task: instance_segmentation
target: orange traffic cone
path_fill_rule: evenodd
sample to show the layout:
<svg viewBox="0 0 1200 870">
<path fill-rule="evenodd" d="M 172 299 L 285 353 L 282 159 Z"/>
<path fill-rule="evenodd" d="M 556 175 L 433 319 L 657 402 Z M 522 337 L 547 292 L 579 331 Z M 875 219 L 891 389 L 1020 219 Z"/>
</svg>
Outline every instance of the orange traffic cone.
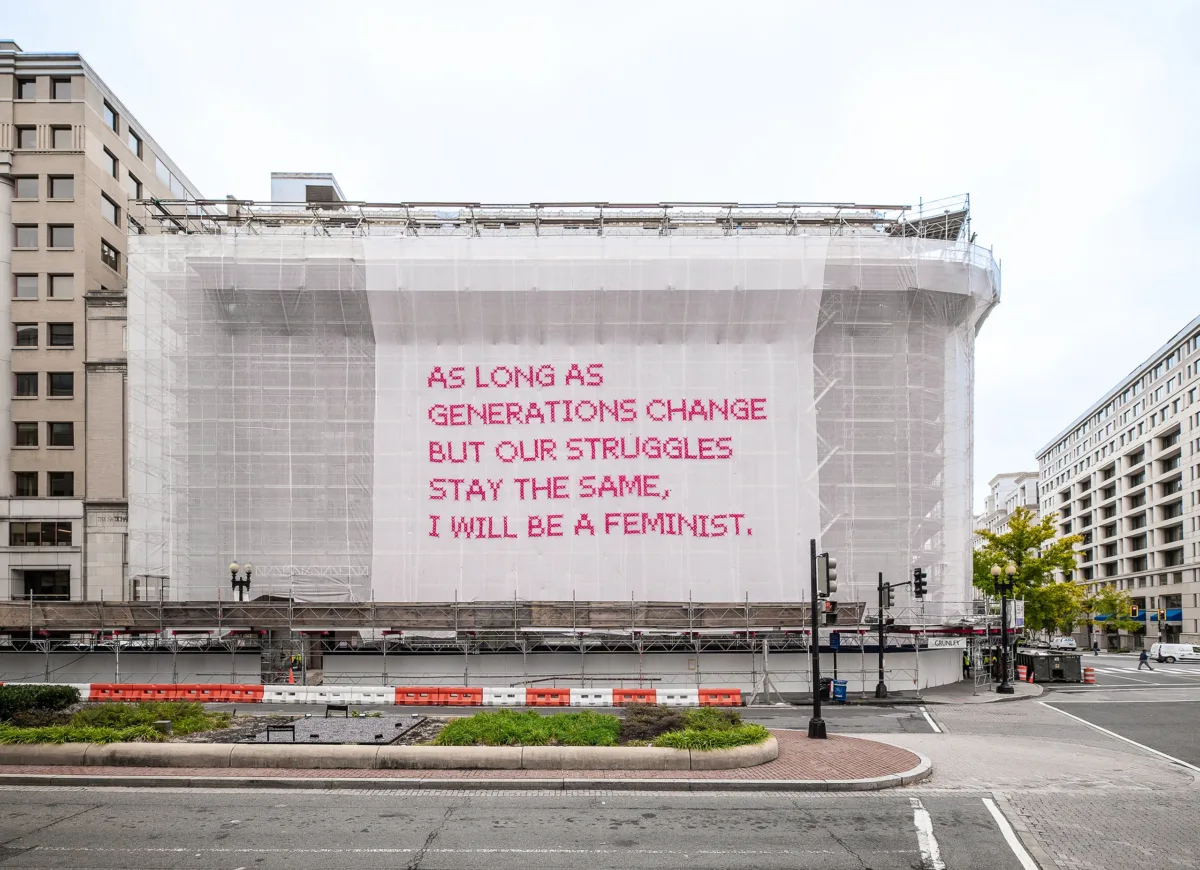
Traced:
<svg viewBox="0 0 1200 870">
<path fill-rule="evenodd" d="M 289 667 L 289 671 L 288 682 L 290 684 L 295 684 L 294 669 Z"/>
</svg>

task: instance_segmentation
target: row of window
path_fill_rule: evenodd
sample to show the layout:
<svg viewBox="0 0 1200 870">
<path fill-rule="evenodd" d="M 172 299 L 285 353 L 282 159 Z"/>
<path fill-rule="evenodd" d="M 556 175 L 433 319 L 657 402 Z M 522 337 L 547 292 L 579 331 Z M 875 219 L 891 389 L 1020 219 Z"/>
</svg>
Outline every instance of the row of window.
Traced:
<svg viewBox="0 0 1200 870">
<path fill-rule="evenodd" d="M 50 134 L 50 148 L 56 150 L 75 150 L 73 126 L 53 125 L 49 128 Z M 37 126 L 20 125 L 15 127 L 16 149 L 21 150 L 35 150 L 39 148 Z"/>
<path fill-rule="evenodd" d="M 10 546 L 72 546 L 72 522 L 59 520 L 57 521 L 14 521 L 9 523 L 10 539 Z"/>
<path fill-rule="evenodd" d="M 47 473 L 47 495 L 51 497 L 74 497 L 74 473 L 67 471 L 51 471 Z M 34 471 L 19 471 L 14 473 L 14 492 L 17 497 L 26 498 L 39 497 L 39 480 L 40 472 Z"/>
<path fill-rule="evenodd" d="M 32 101 L 37 99 L 37 82 L 35 77 L 16 78 L 15 99 L 25 101 Z M 63 101 L 72 99 L 72 79 L 51 77 L 50 82 L 50 89 L 51 99 Z"/>
<path fill-rule="evenodd" d="M 48 347 L 59 348 L 72 348 L 74 344 L 75 323 L 47 323 L 48 341 Z M 39 348 L 39 323 L 15 323 L 14 327 L 15 333 L 14 348 Z"/>
<path fill-rule="evenodd" d="M 73 299 L 75 294 L 75 283 L 73 274 L 46 274 L 46 281 L 49 299 Z M 14 298 L 21 300 L 37 300 L 41 298 L 40 289 L 41 282 L 39 274 L 16 274 L 14 285 Z"/>
<path fill-rule="evenodd" d="M 74 396 L 74 372 L 47 372 L 47 396 L 55 398 L 69 398 Z M 21 398 L 35 398 L 39 397 L 40 373 L 36 372 L 14 372 L 15 387 L 14 396 Z"/>
<path fill-rule="evenodd" d="M 48 198 L 52 200 L 74 200 L 74 175 L 47 175 L 47 186 Z M 40 198 L 40 180 L 38 175 L 14 176 L 14 198 L 20 200 L 35 200 Z"/>
<path fill-rule="evenodd" d="M 48 447 L 74 447 L 74 422 L 47 422 L 48 436 Z M 39 446 L 39 434 L 42 423 L 36 422 L 14 422 L 14 447 L 35 448 Z"/>
<path fill-rule="evenodd" d="M 74 250 L 74 224 L 48 224 L 47 230 L 48 249 Z M 14 249 L 29 250 L 37 250 L 39 246 L 39 226 L 35 224 L 14 224 Z M 102 238 L 100 248 L 101 261 L 115 271 L 120 271 L 120 253 L 117 248 Z M 121 209 L 110 199 L 102 194 L 101 211 L 105 218 L 119 227 Z"/>
</svg>

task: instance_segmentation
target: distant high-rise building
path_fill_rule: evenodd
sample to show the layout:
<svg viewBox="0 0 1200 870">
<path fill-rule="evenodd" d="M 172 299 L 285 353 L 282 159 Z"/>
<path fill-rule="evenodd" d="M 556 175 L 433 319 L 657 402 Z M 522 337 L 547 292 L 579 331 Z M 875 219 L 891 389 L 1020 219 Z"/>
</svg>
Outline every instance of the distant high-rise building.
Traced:
<svg viewBox="0 0 1200 870">
<path fill-rule="evenodd" d="M 984 547 L 984 540 L 978 533 L 980 529 L 999 534 L 1007 530 L 1010 518 L 1018 507 L 1025 507 L 1039 514 L 1038 485 L 1039 475 L 1037 471 L 999 473 L 989 481 L 990 490 L 986 500 L 984 512 L 975 516 L 974 523 L 973 550 Z"/>
<path fill-rule="evenodd" d="M 1075 580 L 1094 592 L 1107 585 L 1129 593 L 1147 624 L 1147 637 L 1200 644 L 1200 380 L 1200 317 L 1196 317 L 1039 452 L 1041 513 L 1056 512 L 1059 535 L 1081 534 Z"/>
<path fill-rule="evenodd" d="M 0 597 L 51 600 L 118 600 L 132 596 L 126 578 L 127 551 L 125 286 L 127 234 L 140 232 L 128 202 L 149 197 L 174 200 L 198 198 L 196 190 L 151 136 L 78 53 L 25 52 L 12 40 L 0 40 L 0 224 L 0 321 L 7 323 L 11 338 L 0 345 L 0 496 L 8 540 L 0 552 Z"/>
</svg>

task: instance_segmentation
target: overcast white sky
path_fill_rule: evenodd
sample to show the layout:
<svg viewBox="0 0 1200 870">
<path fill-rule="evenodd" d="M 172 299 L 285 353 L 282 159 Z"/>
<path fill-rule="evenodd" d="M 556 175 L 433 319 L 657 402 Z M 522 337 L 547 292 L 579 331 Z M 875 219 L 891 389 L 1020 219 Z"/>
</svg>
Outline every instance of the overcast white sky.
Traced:
<svg viewBox="0 0 1200 870">
<path fill-rule="evenodd" d="M 977 349 L 976 502 L 997 472 L 1036 468 L 1035 451 L 1200 311 L 1197 261 L 1200 225 L 1200 4 L 1189 2 L 797 2 L 548 2 L 461 3 L 257 2 L 0 1 L 0 33 L 28 50 L 79 51 L 205 195 L 267 199 L 271 170 L 333 171 L 352 199 L 508 202 L 599 200 L 844 201 L 910 203 L 969 191 L 979 243 L 992 246 L 1003 264 L 1004 300 L 982 329 Z"/>
</svg>

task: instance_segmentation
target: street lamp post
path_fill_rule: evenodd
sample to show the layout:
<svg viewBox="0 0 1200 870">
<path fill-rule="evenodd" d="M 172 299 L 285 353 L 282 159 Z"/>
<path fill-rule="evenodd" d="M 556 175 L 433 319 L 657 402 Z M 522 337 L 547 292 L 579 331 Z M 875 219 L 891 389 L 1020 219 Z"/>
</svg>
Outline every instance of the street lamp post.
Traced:
<svg viewBox="0 0 1200 870">
<path fill-rule="evenodd" d="M 248 562 L 240 565 L 235 561 L 230 563 L 229 568 L 231 576 L 231 585 L 238 595 L 238 601 L 245 601 L 245 595 L 249 593 L 253 568 L 252 564 Z M 239 571 L 242 571 L 243 577 L 238 577 Z"/>
<path fill-rule="evenodd" d="M 1010 561 L 1003 570 L 1004 580 L 1000 579 L 1002 571 L 998 565 L 993 565 L 990 572 L 994 580 L 994 584 L 1001 597 L 1002 622 L 1001 631 L 1001 661 L 1002 671 L 1001 682 L 996 688 L 996 693 L 1007 694 L 1014 694 L 1015 690 L 1009 683 L 1008 603 L 1008 595 L 1013 589 L 1013 577 L 1016 572 L 1016 566 Z"/>
</svg>

